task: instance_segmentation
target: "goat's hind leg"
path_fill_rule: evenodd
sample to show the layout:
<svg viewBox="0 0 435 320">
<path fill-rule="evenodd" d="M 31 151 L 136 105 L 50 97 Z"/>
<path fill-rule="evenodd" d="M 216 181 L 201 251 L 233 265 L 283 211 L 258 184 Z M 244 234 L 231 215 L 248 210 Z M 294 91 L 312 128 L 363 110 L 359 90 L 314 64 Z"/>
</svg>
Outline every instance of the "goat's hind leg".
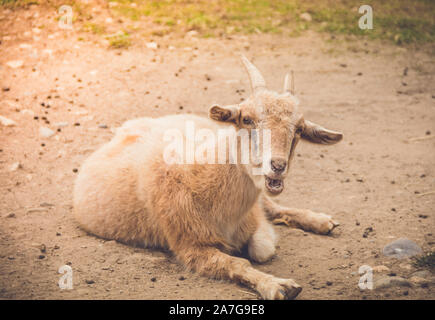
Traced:
<svg viewBox="0 0 435 320">
<path fill-rule="evenodd" d="M 330 216 L 323 213 L 317 213 L 310 210 L 304 209 L 289 208 L 278 205 L 266 196 L 263 194 L 262 200 L 263 208 L 266 214 L 266 217 L 274 223 L 279 224 L 283 223 L 287 225 L 320 234 L 328 234 L 336 227 L 340 224 L 333 220 Z"/>
<path fill-rule="evenodd" d="M 180 249 L 176 253 L 177 257 L 191 269 L 203 275 L 219 279 L 226 279 L 238 282 L 255 290 L 259 293 L 263 299 L 276 300 L 293 299 L 299 294 L 302 289 L 298 284 L 291 279 L 281 279 L 254 269 L 251 265 L 248 260 L 242 258 L 234 257 L 224 253 L 213 247 L 188 247 L 190 248 Z"/>
</svg>

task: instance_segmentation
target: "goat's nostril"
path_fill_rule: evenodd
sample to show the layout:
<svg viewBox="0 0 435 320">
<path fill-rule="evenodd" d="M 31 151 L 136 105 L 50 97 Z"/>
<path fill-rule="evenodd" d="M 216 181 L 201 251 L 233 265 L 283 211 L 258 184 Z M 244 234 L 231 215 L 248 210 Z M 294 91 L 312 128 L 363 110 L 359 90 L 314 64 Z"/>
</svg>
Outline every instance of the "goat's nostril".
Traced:
<svg viewBox="0 0 435 320">
<path fill-rule="evenodd" d="M 271 167 L 274 172 L 278 173 L 283 172 L 286 166 L 286 161 L 281 159 L 273 159 L 275 160 L 271 160 Z"/>
</svg>

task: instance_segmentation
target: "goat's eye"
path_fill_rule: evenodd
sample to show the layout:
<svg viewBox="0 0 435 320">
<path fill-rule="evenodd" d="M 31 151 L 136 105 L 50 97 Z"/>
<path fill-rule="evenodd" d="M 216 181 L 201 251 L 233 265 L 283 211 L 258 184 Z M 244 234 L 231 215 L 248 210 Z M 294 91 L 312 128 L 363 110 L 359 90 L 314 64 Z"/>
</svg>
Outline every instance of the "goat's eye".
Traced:
<svg viewBox="0 0 435 320">
<path fill-rule="evenodd" d="M 253 123 L 254 123 L 252 119 L 248 117 L 243 117 L 243 123 L 246 125 L 253 125 Z"/>
</svg>

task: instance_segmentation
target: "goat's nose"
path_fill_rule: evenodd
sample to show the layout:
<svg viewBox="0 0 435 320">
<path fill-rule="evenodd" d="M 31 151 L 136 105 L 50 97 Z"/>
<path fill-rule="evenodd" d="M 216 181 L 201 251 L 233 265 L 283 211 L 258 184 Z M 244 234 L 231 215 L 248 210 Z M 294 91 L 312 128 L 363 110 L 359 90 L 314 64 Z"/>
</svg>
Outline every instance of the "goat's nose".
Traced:
<svg viewBox="0 0 435 320">
<path fill-rule="evenodd" d="M 271 169 L 276 173 L 280 173 L 284 171 L 286 167 L 286 160 L 284 159 L 272 159 L 271 162 Z"/>
</svg>

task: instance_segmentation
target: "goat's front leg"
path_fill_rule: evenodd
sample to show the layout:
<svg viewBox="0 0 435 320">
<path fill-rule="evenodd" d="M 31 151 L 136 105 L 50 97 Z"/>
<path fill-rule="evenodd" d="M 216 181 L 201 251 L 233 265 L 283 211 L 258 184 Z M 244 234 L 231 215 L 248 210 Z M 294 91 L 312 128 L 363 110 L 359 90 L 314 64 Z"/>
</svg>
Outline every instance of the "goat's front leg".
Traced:
<svg viewBox="0 0 435 320">
<path fill-rule="evenodd" d="M 203 275 L 219 279 L 226 279 L 238 282 L 251 288 L 257 291 L 263 299 L 274 300 L 293 299 L 299 294 L 302 289 L 296 282 L 291 279 L 284 279 L 275 277 L 257 270 L 252 267 L 248 260 L 242 258 L 234 257 L 224 253 L 213 247 L 189 247 L 183 248 L 178 248 L 177 257 L 191 269 Z"/>
<path fill-rule="evenodd" d="M 323 213 L 317 213 L 310 210 L 304 209 L 289 208 L 278 205 L 265 195 L 262 196 L 263 208 L 268 219 L 277 224 L 283 223 L 289 226 L 300 228 L 307 231 L 311 231 L 320 234 L 328 234 L 336 227 L 340 224 L 333 220 L 330 216 Z"/>
</svg>

